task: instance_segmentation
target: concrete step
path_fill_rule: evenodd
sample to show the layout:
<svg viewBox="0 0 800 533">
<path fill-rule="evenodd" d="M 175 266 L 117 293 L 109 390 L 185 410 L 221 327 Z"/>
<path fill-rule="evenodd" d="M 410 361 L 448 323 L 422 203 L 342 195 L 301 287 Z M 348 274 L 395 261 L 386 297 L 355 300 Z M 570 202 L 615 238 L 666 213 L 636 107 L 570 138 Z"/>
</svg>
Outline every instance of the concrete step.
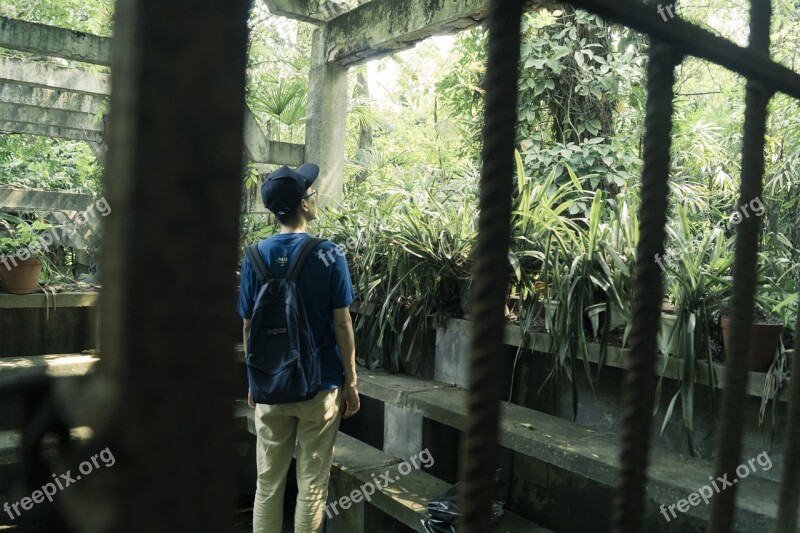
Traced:
<svg viewBox="0 0 800 533">
<path fill-rule="evenodd" d="M 44 355 L 24 357 L 6 357 L 0 358 L 0 384 L 5 383 L 22 374 L 47 374 L 53 376 L 79 376 L 87 374 L 92 367 L 99 359 L 97 355 L 83 354 L 62 354 L 58 355 Z"/>
<path fill-rule="evenodd" d="M 600 432 L 566 420 L 516 405 L 503 403 L 500 424 L 500 445 L 522 457 L 568 473 L 574 478 L 581 478 L 592 483 L 586 487 L 587 495 L 597 488 L 605 492 L 603 499 L 609 502 L 619 479 L 620 438 L 618 434 Z M 363 396 L 423 417 L 459 431 L 464 429 L 467 415 L 465 390 L 432 381 L 401 375 L 362 370 L 359 374 L 359 391 Z M 706 461 L 682 456 L 670 451 L 656 449 L 651 451 L 646 494 L 648 509 L 654 524 L 668 530 L 677 524 L 668 524 L 659 514 L 661 505 L 669 505 L 685 499 L 702 487 L 710 485 L 712 465 Z M 764 531 L 774 529 L 779 491 L 779 483 L 754 475 L 749 475 L 738 483 L 736 526 L 738 531 Z M 678 513 L 679 519 L 706 524 L 709 518 L 710 505 L 701 504 L 689 507 L 684 516 Z M 533 486 L 535 480 L 524 480 Z M 515 461 L 515 467 L 525 462 Z M 551 493 L 548 498 L 559 498 Z"/>
<path fill-rule="evenodd" d="M 0 431 L 0 466 L 4 466 L 18 464 L 21 460 L 21 447 L 22 439 L 21 432 L 16 430 L 8 430 L 4 431 Z M 80 427 L 71 429 L 72 438 L 81 441 L 87 441 L 92 437 L 92 432 L 91 428 L 85 427 Z M 54 437 L 49 436 L 44 439 L 45 450 L 51 449 L 55 449 L 56 441 Z"/>
<path fill-rule="evenodd" d="M 537 487 L 533 474 L 545 467 L 591 483 L 583 497 L 592 498 L 589 494 L 592 490 L 610 506 L 611 495 L 618 482 L 620 444 L 618 435 L 594 430 L 569 421 L 516 405 L 503 405 L 499 444 L 520 459 L 514 462 L 517 478 L 532 486 L 534 498 L 544 494 L 553 502 L 559 498 L 546 487 Z M 430 421 L 458 432 L 464 427 L 466 418 L 466 391 L 437 382 L 401 375 L 367 371 L 362 369 L 359 373 L 359 389 L 367 407 L 368 403 Z M 707 461 L 687 457 L 662 449 L 654 449 L 651 453 L 646 499 L 647 511 L 662 526 L 669 526 L 659 514 L 662 505 L 668 506 L 676 503 L 709 484 L 713 469 Z M 773 528 L 777 516 L 778 483 L 751 474 L 738 484 L 736 525 L 739 531 L 761 531 Z M 83 375 L 97 362 L 97 356 L 81 354 L 66 354 L 18 358 L 0 358 L 0 383 L 22 372 L 45 372 L 52 375 Z M 677 515 L 693 527 L 701 527 L 708 522 L 710 506 L 702 504 L 689 507 L 687 513 Z M 367 409 L 362 409 L 362 414 L 351 420 L 349 424 L 364 425 L 366 421 L 362 417 Z M 243 424 L 249 424 L 249 432 L 254 433 L 252 417 L 240 416 Z M 381 409 L 379 422 L 384 423 L 384 413 Z M 568 493 L 569 500 L 579 500 Z M 516 502 L 524 507 L 527 502 Z"/>
<path fill-rule="evenodd" d="M 370 514 L 370 505 L 415 531 L 425 533 L 422 521 L 428 518 L 427 503 L 449 488 L 450 484 L 424 471 L 419 460 L 420 469 L 413 468 L 413 463 L 389 455 L 344 433 L 339 432 L 333 461 L 331 490 L 329 497 L 329 520 L 328 531 L 332 533 L 339 531 L 350 533 L 389 530 L 389 523 L 375 523 L 386 518 Z M 498 533 L 549 533 L 549 531 L 507 510 L 493 530 Z M 241 401 L 236 408 L 237 418 L 254 434 L 254 411 Z M 369 494 L 370 502 L 360 501 L 351 505 L 345 499 L 356 493 L 364 494 L 374 489 L 376 479 L 388 486 L 374 490 L 374 494 Z M 343 500 L 347 508 L 341 508 Z M 384 480 L 393 480 L 390 485 Z"/>
</svg>

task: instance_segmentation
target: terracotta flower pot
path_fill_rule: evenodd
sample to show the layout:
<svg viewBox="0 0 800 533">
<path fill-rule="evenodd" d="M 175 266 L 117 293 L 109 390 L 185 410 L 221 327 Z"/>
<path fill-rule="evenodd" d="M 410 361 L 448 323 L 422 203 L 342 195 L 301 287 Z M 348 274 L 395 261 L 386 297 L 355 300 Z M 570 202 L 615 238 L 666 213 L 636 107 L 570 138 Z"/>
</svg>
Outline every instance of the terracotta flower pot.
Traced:
<svg viewBox="0 0 800 533">
<path fill-rule="evenodd" d="M 6 291 L 12 294 L 28 294 L 36 291 L 41 270 L 42 265 L 40 259 L 31 257 L 23 262 L 17 258 L 8 258 L 6 262 L 11 268 L 7 268 L 6 264 L 0 263 L 0 279 Z"/>
<path fill-rule="evenodd" d="M 751 334 L 749 352 L 749 371 L 764 372 L 768 371 L 779 345 L 780 340 L 784 327 L 782 324 L 773 324 L 753 323 L 751 326 Z M 723 333 L 723 340 L 727 354 L 730 344 L 730 339 L 729 341 L 731 321 L 728 317 L 721 318 L 721 325 Z"/>
</svg>

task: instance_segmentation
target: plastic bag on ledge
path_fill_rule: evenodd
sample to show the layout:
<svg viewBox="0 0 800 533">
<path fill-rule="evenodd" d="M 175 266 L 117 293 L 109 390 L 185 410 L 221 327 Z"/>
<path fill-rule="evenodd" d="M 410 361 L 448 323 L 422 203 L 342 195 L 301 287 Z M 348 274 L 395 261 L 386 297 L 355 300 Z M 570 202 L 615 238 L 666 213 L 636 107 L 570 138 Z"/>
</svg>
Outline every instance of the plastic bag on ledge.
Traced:
<svg viewBox="0 0 800 533">
<path fill-rule="evenodd" d="M 458 506 L 459 492 L 459 484 L 455 484 L 440 495 L 434 500 L 428 503 L 427 505 L 430 518 L 422 521 L 423 525 L 428 533 L 456 533 L 456 528 L 461 516 L 460 510 Z M 504 513 L 503 506 L 503 502 L 493 501 L 492 503 L 491 522 L 493 525 L 497 523 Z"/>
</svg>

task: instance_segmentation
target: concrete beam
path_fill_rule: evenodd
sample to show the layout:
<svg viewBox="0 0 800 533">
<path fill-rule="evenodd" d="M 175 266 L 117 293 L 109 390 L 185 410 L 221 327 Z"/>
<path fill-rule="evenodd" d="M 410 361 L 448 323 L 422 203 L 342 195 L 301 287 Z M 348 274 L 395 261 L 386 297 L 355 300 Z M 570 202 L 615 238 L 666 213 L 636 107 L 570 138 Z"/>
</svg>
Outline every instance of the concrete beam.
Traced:
<svg viewBox="0 0 800 533">
<path fill-rule="evenodd" d="M 336 0 L 330 0 L 320 6 L 318 0 L 263 0 L 267 7 L 272 14 L 317 25 L 321 25 L 335 17 L 347 11 L 349 7 L 346 3 Z M 359 3 L 365 3 L 366 0 L 359 0 Z"/>
<path fill-rule="evenodd" d="M 305 155 L 305 146 L 296 144 L 269 141 L 263 133 L 252 111 L 246 106 L 245 111 L 244 144 L 246 153 L 249 159 L 258 164 L 270 164 L 294 166 L 299 166 L 303 164 Z"/>
<path fill-rule="evenodd" d="M 12 104 L 16 104 L 83 113 L 95 114 L 103 110 L 106 100 L 102 97 L 73 93 L 61 90 L 45 89 L 22 85 L 7 83 L 0 83 L 0 102 Z"/>
<path fill-rule="evenodd" d="M 327 61 L 343 65 L 353 65 L 409 48 L 432 35 L 454 33 L 479 24 L 488 17 L 489 0 L 372 0 L 329 21 L 326 48 Z M 544 0 L 528 0 L 527 10 L 544 4 Z"/>
<path fill-rule="evenodd" d="M 302 165 L 305 161 L 305 145 L 290 143 L 269 141 L 270 150 L 269 155 L 266 161 L 267 164 L 284 165 L 295 167 Z"/>
<path fill-rule="evenodd" d="M 102 134 L 90 131 L 82 131 L 43 125 L 33 124 L 27 124 L 9 121 L 0 121 L 0 133 L 22 134 L 61 139 L 90 142 L 90 147 L 96 144 L 100 144 L 104 141 Z"/>
<path fill-rule="evenodd" d="M 94 96 L 106 96 L 110 94 L 110 75 L 87 72 L 74 69 L 61 68 L 46 64 L 0 57 L 0 83 L 10 83 L 40 88 L 58 90 Z"/>
<path fill-rule="evenodd" d="M 95 202 L 91 195 L 64 192 L 38 191 L 0 187 L 0 206 L 13 209 L 52 211 L 84 211 Z"/>
<path fill-rule="evenodd" d="M 45 64 L 0 58 L 0 102 L 4 102 L 91 113 L 97 113 L 102 107 L 100 97 L 110 95 L 110 76 L 71 69 L 64 69 Z M 111 39 L 64 29 L 0 17 L 0 47 L 58 57 L 100 65 L 110 65 Z M 248 108 L 246 113 L 245 141 L 247 154 L 255 163 L 283 164 L 297 166 L 304 162 L 304 146 L 285 143 L 273 143 L 266 138 Z M 268 0 L 268 7 L 298 13 L 307 8 L 307 0 Z M 100 159 L 104 160 L 105 149 L 98 147 L 96 153 Z M 27 91 L 18 87 L 27 85 Z"/>
<path fill-rule="evenodd" d="M 48 26 L 0 16 L 0 47 L 54 57 L 106 66 L 110 64 L 110 57 L 111 39 L 57 27 Z"/>
<path fill-rule="evenodd" d="M 54 126 L 60 128 L 82 131 L 91 131 L 102 134 L 105 128 L 102 120 L 98 122 L 93 114 L 81 113 L 52 109 L 48 109 L 31 106 L 4 103 L 0 102 L 0 121 L 4 121 L 47 126 Z"/>
<path fill-rule="evenodd" d="M 321 24 L 325 22 L 324 18 L 312 16 L 309 6 L 308 0 L 263 0 L 269 11 L 274 15 L 310 23 L 315 24 Z"/>
</svg>

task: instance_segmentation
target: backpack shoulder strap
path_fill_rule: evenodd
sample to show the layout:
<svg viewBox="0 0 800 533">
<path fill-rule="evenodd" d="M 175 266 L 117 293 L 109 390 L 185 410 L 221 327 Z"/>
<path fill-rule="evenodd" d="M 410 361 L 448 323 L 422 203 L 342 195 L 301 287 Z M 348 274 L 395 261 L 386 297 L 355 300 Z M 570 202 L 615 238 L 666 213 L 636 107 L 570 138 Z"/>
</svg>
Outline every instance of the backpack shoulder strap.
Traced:
<svg viewBox="0 0 800 533">
<path fill-rule="evenodd" d="M 311 252 L 318 244 L 325 241 L 322 239 L 310 237 L 301 247 L 293 261 L 289 271 L 286 277 L 287 280 L 296 281 L 296 280 Z"/>
<path fill-rule="evenodd" d="M 262 284 L 273 278 L 258 248 L 258 243 L 254 243 L 246 247 L 245 252 L 258 276 L 259 280 Z"/>
</svg>

